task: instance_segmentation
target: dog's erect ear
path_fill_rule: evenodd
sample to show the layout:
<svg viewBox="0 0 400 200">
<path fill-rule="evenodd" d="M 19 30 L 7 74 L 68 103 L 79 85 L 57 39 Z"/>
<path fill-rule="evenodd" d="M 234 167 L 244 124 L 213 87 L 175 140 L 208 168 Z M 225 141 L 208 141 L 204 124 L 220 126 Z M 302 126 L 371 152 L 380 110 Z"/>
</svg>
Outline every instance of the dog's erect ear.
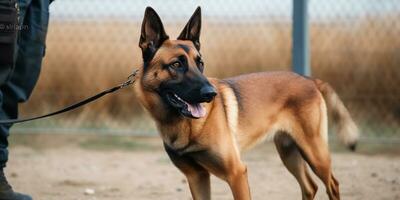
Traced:
<svg viewBox="0 0 400 200">
<path fill-rule="evenodd" d="M 144 18 L 142 23 L 140 40 L 139 43 L 139 47 L 142 49 L 143 59 L 146 62 L 150 61 L 154 55 L 157 49 L 161 46 L 163 42 L 169 38 L 165 31 L 162 23 L 160 18 L 153 8 L 149 7 L 147 7 L 145 11 Z"/>
<path fill-rule="evenodd" d="M 200 51 L 200 42 L 201 22 L 201 9 L 202 8 L 198 7 L 197 8 L 186 25 L 181 33 L 178 38 L 180 40 L 191 40 L 194 44 L 198 51 L 199 49 Z"/>
</svg>

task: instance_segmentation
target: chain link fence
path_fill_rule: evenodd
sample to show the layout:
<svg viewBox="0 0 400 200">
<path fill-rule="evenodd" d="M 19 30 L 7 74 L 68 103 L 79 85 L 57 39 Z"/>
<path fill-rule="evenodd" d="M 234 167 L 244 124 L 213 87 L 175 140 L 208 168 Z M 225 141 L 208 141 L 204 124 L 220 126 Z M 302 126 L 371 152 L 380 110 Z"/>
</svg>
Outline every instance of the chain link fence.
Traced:
<svg viewBox="0 0 400 200">
<path fill-rule="evenodd" d="M 46 55 L 39 82 L 29 102 L 21 106 L 21 116 L 37 115 L 58 109 L 122 82 L 131 71 L 141 65 L 141 54 L 138 44 L 141 21 L 146 6 L 152 6 L 160 14 L 168 34 L 173 38 L 177 36 L 197 6 L 202 6 L 203 12 L 202 49 L 207 75 L 221 78 L 251 72 L 291 69 L 291 28 L 292 0 L 248 1 L 231 0 L 223 1 L 172 1 L 84 0 L 73 0 L 65 1 L 57 0 L 51 6 Z M 309 0 L 312 76 L 329 82 L 343 99 L 361 129 L 364 136 L 376 136 L 384 138 L 400 138 L 400 38 L 400 2 L 396 0 L 349 0 L 325 1 Z M 134 91 L 130 88 L 107 97 L 95 103 L 68 114 L 34 122 L 16 125 L 14 132 L 80 132 L 85 131 L 114 134 L 119 133 L 146 135 L 156 133 L 153 123 L 140 107 L 135 99 Z"/>
</svg>

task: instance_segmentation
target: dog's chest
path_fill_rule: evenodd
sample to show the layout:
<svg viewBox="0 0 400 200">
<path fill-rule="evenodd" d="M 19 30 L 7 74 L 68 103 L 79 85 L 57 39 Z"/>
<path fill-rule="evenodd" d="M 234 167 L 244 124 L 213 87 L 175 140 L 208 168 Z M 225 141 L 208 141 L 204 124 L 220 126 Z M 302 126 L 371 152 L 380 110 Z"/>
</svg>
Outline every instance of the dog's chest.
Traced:
<svg viewBox="0 0 400 200">
<path fill-rule="evenodd" d="M 174 132 L 176 133 L 160 133 L 162 134 L 162 138 L 165 144 L 167 145 L 171 148 L 175 150 L 179 149 L 183 149 L 188 146 L 190 142 L 189 135 L 190 134 L 182 134 L 178 133 Z"/>
<path fill-rule="evenodd" d="M 181 127 L 181 128 L 177 129 L 173 128 L 174 129 L 168 128 L 160 128 L 159 130 L 164 143 L 170 149 L 174 151 L 179 154 L 184 154 L 190 152 L 201 150 L 201 146 L 195 139 L 191 138 L 191 134 L 190 129 L 188 130 Z"/>
<path fill-rule="evenodd" d="M 163 142 L 171 148 L 175 149 L 179 149 L 185 147 L 189 142 L 190 132 L 190 128 L 188 128 L 182 124 L 181 123 L 167 124 L 158 123 L 157 126 L 160 133 L 160 135 L 163 140 Z"/>
</svg>

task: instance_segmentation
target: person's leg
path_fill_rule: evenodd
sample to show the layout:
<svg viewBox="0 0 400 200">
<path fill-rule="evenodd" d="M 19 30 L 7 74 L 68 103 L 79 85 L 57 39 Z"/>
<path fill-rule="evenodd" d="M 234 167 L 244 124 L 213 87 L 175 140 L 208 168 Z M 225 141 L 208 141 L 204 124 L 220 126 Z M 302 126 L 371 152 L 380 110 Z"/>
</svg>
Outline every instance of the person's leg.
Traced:
<svg viewBox="0 0 400 200">
<path fill-rule="evenodd" d="M 47 30 L 49 14 L 48 10 L 49 4 L 49 0 L 18 0 L 20 10 L 19 21 L 19 32 L 17 44 L 17 56 L 14 71 L 6 83 L 1 85 L 0 89 L 2 94 L 3 99 L 1 107 L 6 117 L 11 118 L 18 118 L 18 103 L 25 102 L 29 98 L 34 87 L 38 79 L 45 49 L 45 41 Z M 5 140 L 9 134 L 0 134 L 0 141 Z M 2 166 L 1 160 L 7 162 L 7 159 L 0 159 L 0 166 Z M 2 127 L 3 129 L 7 129 L 7 127 Z"/>
<path fill-rule="evenodd" d="M 6 82 L 11 73 L 14 66 L 14 55 L 16 38 L 17 34 L 17 30 L 14 28 L 17 24 L 17 9 L 15 8 L 16 0 L 0 0 L 0 59 L 0 85 Z"/>
<path fill-rule="evenodd" d="M 17 32 L 17 27 L 18 23 L 17 19 L 18 17 L 16 5 L 16 0 L 0 0 L 0 65 L 0 88 L 9 80 L 13 70 L 15 62 L 15 56 Z M 8 152 L 7 148 L 8 144 L 7 138 L 10 125 L 0 125 L 0 168 L 3 168 L 8 159 Z M 12 117 L 7 115 L 7 112 L 3 109 L 4 97 L 3 91 L 0 90 L 0 119 L 6 119 Z"/>
<path fill-rule="evenodd" d="M 18 11 L 16 4 L 16 0 L 0 0 L 0 87 L 6 84 L 10 79 L 15 65 L 16 39 L 17 39 Z M 3 169 L 8 159 L 8 152 L 7 148 L 8 144 L 7 138 L 9 131 L 10 125 L 1 125 L 0 128 L 0 200 L 31 200 L 30 196 L 14 192 L 8 182 L 4 174 L 4 170 Z M 9 115 L 8 108 L 4 109 L 4 102 L 6 94 L 0 89 L 0 118 L 3 119 L 11 118 L 11 115 Z"/>
<path fill-rule="evenodd" d="M 6 82 L 0 86 L 0 94 L 1 99 L 0 116 L 3 118 L 18 118 L 18 103 L 25 102 L 29 97 L 38 79 L 43 58 L 45 51 L 45 42 L 47 31 L 49 15 L 49 0 L 18 0 L 20 12 L 19 19 L 19 31 L 17 43 L 17 53 L 15 65 L 13 72 Z M 8 144 L 7 139 L 10 126 L 0 126 L 0 167 L 4 168 L 8 159 L 8 153 L 7 148 Z M 29 198 L 9 198 L 12 199 L 31 199 Z M 0 200 L 2 199 L 0 193 Z"/>
</svg>

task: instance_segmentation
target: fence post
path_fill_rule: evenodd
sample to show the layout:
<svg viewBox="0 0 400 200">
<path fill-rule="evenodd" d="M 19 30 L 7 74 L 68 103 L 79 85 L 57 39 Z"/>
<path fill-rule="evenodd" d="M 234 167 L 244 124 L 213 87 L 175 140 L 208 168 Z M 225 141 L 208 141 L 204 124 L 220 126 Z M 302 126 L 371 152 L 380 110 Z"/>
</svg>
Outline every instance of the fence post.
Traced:
<svg viewBox="0 0 400 200">
<path fill-rule="evenodd" d="M 308 16 L 307 12 L 308 8 L 308 0 L 293 0 L 293 11 L 292 16 L 293 20 L 292 31 L 292 67 L 295 72 L 304 75 L 310 76 L 311 74 L 309 59 L 310 59 L 309 50 L 309 41 L 308 20 Z"/>
</svg>

